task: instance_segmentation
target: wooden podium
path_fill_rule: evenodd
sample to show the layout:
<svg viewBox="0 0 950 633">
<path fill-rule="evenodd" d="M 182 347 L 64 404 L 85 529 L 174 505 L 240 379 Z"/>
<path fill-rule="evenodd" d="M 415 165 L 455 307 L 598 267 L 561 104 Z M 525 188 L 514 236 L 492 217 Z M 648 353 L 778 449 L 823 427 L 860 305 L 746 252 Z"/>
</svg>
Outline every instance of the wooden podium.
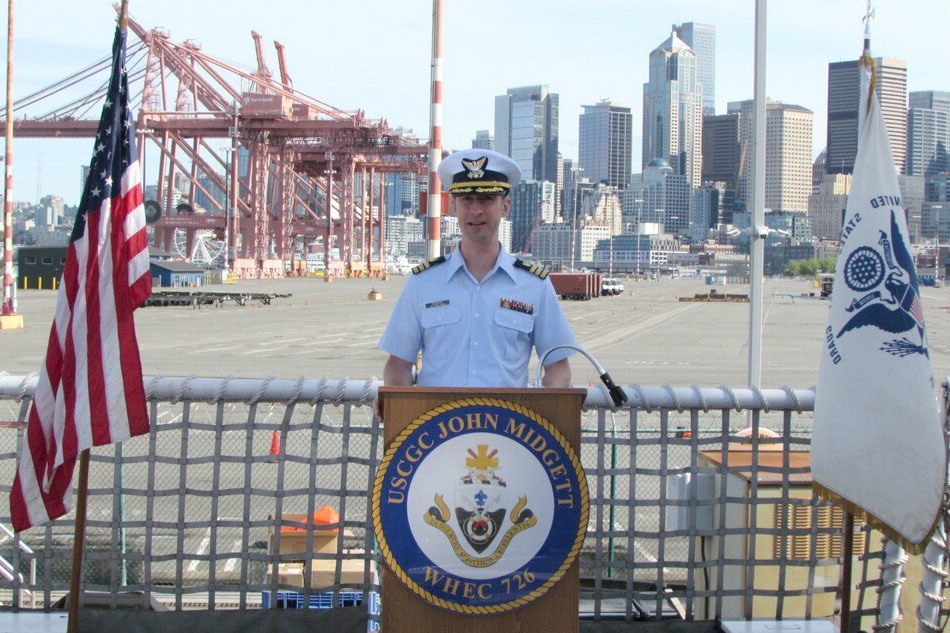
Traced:
<svg viewBox="0 0 950 633">
<path fill-rule="evenodd" d="M 453 403 L 475 401 L 503 402 L 522 408 L 539 416 L 560 433 L 561 439 L 577 457 L 575 469 L 579 474 L 583 496 L 583 524 L 576 535 L 574 554 L 563 562 L 563 574 L 541 594 L 526 600 L 524 605 L 508 606 L 501 612 L 461 612 L 455 607 L 445 608 L 413 591 L 397 570 L 392 569 L 388 559 L 383 571 L 381 630 L 387 633 L 407 633 L 421 631 L 484 633 L 542 631 L 546 633 L 576 633 L 579 629 L 579 577 L 576 553 L 582 544 L 589 510 L 589 500 L 585 478 L 579 464 L 580 446 L 580 412 L 587 390 L 572 388 L 551 389 L 392 387 L 381 387 L 379 395 L 384 422 L 384 441 L 388 451 L 396 440 L 407 437 L 407 427 L 419 423 L 420 417 Z M 444 472 L 446 482 L 457 476 L 457 472 Z M 525 543 L 531 536 L 524 534 L 519 542 L 516 536 L 512 543 Z M 384 541 L 382 549 L 385 555 L 388 551 Z"/>
</svg>

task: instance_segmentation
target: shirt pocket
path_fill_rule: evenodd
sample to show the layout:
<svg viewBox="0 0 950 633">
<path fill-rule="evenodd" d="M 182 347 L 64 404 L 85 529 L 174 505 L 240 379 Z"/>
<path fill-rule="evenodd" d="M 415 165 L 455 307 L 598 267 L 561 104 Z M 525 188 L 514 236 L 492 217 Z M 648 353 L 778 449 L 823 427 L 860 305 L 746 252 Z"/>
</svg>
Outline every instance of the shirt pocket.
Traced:
<svg viewBox="0 0 950 633">
<path fill-rule="evenodd" d="M 438 349 L 449 350 L 460 343 L 459 334 L 459 327 L 462 315 L 458 307 L 450 305 L 423 309 L 420 319 L 424 334 L 424 345 L 431 351 Z"/>
<path fill-rule="evenodd" d="M 499 328 L 504 344 L 504 355 L 506 359 L 519 361 L 530 356 L 532 335 L 534 328 L 535 316 L 503 308 L 497 308 L 494 317 L 494 322 Z"/>
</svg>

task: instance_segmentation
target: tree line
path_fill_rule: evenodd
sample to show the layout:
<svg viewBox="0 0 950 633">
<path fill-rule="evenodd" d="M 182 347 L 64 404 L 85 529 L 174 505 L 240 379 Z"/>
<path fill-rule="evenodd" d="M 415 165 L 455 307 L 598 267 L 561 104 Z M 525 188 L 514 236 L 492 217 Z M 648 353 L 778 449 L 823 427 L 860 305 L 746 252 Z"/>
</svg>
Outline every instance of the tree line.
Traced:
<svg viewBox="0 0 950 633">
<path fill-rule="evenodd" d="M 813 276 L 820 273 L 830 273 L 834 272 L 836 260 L 833 258 L 814 258 L 805 260 L 791 260 L 786 266 L 784 275 L 794 277 L 801 276 L 806 277 Z"/>
</svg>

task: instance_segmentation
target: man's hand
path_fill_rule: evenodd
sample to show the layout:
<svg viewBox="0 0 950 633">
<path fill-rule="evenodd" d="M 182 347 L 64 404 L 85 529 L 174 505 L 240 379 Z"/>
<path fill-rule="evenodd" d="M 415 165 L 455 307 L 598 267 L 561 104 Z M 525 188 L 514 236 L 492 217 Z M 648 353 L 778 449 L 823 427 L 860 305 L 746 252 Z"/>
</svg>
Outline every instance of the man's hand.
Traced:
<svg viewBox="0 0 950 633">
<path fill-rule="evenodd" d="M 384 367 L 383 375 L 384 377 L 384 385 L 389 386 L 412 386 L 412 363 L 401 359 L 391 354 Z M 372 405 L 375 414 L 381 420 L 383 419 L 378 396 L 373 401 Z"/>
</svg>

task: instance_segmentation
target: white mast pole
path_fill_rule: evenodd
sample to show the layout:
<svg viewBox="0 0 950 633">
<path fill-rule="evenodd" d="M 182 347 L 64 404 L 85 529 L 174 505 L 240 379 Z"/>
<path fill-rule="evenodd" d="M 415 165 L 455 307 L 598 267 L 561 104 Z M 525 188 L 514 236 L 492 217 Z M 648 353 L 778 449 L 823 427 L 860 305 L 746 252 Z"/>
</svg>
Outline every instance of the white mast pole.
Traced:
<svg viewBox="0 0 950 633">
<path fill-rule="evenodd" d="M 764 212 L 765 194 L 766 83 L 766 0 L 756 0 L 755 23 L 754 104 L 752 227 L 750 238 L 750 276 L 751 280 L 750 295 L 750 323 L 748 377 L 750 386 L 756 388 L 761 386 L 764 267 L 764 249 L 766 236 Z"/>
</svg>

